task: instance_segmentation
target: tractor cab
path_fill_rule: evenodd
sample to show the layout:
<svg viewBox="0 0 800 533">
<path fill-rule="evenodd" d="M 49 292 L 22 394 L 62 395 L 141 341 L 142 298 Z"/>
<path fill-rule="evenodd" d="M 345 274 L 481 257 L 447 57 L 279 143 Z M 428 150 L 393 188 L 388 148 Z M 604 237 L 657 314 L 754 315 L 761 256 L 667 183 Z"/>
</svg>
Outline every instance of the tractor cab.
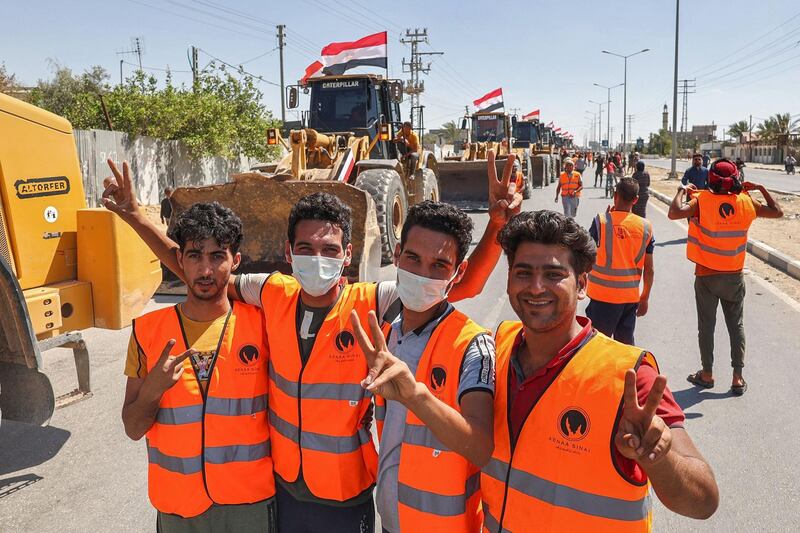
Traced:
<svg viewBox="0 0 800 533">
<path fill-rule="evenodd" d="M 514 141 L 513 146 L 515 148 L 528 148 L 530 145 L 539 143 L 541 139 L 539 130 L 540 126 L 538 122 L 515 120 L 513 123 L 513 137 Z"/>
<path fill-rule="evenodd" d="M 509 119 L 507 114 L 503 113 L 479 113 L 472 115 L 472 142 L 499 142 L 506 138 L 510 137 Z"/>
</svg>

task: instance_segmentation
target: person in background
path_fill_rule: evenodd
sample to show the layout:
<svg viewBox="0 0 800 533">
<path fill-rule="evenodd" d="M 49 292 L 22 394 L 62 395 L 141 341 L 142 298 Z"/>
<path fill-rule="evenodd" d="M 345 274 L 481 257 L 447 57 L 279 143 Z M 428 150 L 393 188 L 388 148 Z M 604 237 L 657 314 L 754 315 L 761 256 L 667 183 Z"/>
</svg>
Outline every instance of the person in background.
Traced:
<svg viewBox="0 0 800 533">
<path fill-rule="evenodd" d="M 173 187 L 166 187 L 164 190 L 164 197 L 161 201 L 160 208 L 160 219 L 162 224 L 169 225 L 170 219 L 172 215 L 172 207 L 170 199 L 173 193 Z"/>
<path fill-rule="evenodd" d="M 616 177 L 618 169 L 612 157 L 609 157 L 605 167 L 606 171 L 606 178 L 607 182 L 606 191 L 604 195 L 605 198 L 609 198 L 609 193 L 616 184 Z"/>
<path fill-rule="evenodd" d="M 703 153 L 702 158 L 702 166 L 706 168 L 708 168 L 710 160 L 710 156 L 706 153 Z"/>
<path fill-rule="evenodd" d="M 575 162 L 575 170 L 581 174 L 582 177 L 584 171 L 585 171 L 587 164 L 586 160 L 584 157 L 583 153 L 579 153 L 576 161 Z"/>
<path fill-rule="evenodd" d="M 731 393 L 741 396 L 748 388 L 742 374 L 745 352 L 745 333 L 743 323 L 743 312 L 746 289 L 743 271 L 749 227 L 756 218 L 782 218 L 782 209 L 762 185 L 740 181 L 736 164 L 729 159 L 723 158 L 714 162 L 708 171 L 708 189 L 698 191 L 691 186 L 680 186 L 667 213 L 671 220 L 689 218 L 687 258 L 696 264 L 694 285 L 698 323 L 698 338 L 702 369 L 688 376 L 688 382 L 703 388 L 713 388 L 714 336 L 718 306 L 721 302 L 730 341 L 733 374 Z M 751 190 L 760 191 L 768 205 L 763 205 L 749 196 Z M 691 195 L 690 201 L 683 204 L 683 198 L 688 190 Z"/>
<path fill-rule="evenodd" d="M 605 166 L 605 158 L 603 153 L 599 153 L 595 160 L 596 167 L 595 172 L 594 183 L 594 187 L 602 186 L 604 168 Z"/>
<path fill-rule="evenodd" d="M 638 201 L 634 204 L 632 209 L 633 213 L 643 218 L 646 218 L 646 208 L 649 197 L 649 189 L 651 179 L 649 173 L 645 171 L 645 162 L 640 160 L 636 164 L 636 169 L 632 176 L 632 177 L 638 184 L 639 188 L 638 197 Z"/>
<path fill-rule="evenodd" d="M 560 195 L 565 215 L 569 217 L 575 217 L 577 213 L 581 193 L 583 186 L 580 173 L 574 170 L 574 162 L 568 157 L 564 164 L 564 170 L 559 177 L 559 183 L 556 190 L 555 202 L 557 203 Z"/>
<path fill-rule="evenodd" d="M 699 190 L 707 189 L 708 173 L 708 169 L 703 164 L 703 156 L 699 153 L 695 153 L 692 158 L 692 166 L 686 169 L 681 181 L 683 186 L 692 185 Z"/>
</svg>

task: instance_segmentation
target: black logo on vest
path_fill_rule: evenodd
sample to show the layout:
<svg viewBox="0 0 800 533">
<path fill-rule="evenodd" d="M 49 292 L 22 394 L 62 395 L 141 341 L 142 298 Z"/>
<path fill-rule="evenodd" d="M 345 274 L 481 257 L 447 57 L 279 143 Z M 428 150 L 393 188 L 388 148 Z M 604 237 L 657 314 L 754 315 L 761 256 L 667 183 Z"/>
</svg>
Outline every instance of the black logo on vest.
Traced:
<svg viewBox="0 0 800 533">
<path fill-rule="evenodd" d="M 431 391 L 435 394 L 440 394 L 444 391 L 445 383 L 446 385 L 447 374 L 445 368 L 441 366 L 436 366 L 431 370 L 430 381 L 430 385 Z"/>
<path fill-rule="evenodd" d="M 349 331 L 345 330 L 340 332 L 336 337 L 335 341 L 335 345 L 339 352 L 344 353 L 350 352 L 355 346 L 355 339 L 353 333 Z"/>
<path fill-rule="evenodd" d="M 577 407 L 570 407 L 561 412 L 558 418 L 558 428 L 560 433 L 563 438 L 574 442 L 579 441 L 585 438 L 589 431 L 590 427 L 589 417 L 585 411 Z"/>
<path fill-rule="evenodd" d="M 721 204 L 718 211 L 722 219 L 727 219 L 735 214 L 735 210 L 732 204 L 726 202 Z"/>
<path fill-rule="evenodd" d="M 240 362 L 244 365 L 249 367 L 255 364 L 258 360 L 260 355 L 257 347 L 253 345 L 248 344 L 241 347 L 238 355 Z"/>
</svg>

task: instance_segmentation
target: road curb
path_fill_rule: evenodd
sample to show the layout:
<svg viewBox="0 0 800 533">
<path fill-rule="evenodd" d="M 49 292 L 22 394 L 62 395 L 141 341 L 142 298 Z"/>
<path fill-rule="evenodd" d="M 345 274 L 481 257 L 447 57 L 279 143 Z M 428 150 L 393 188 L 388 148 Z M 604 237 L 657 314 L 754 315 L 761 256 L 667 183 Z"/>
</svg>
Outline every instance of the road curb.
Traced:
<svg viewBox="0 0 800 533">
<path fill-rule="evenodd" d="M 764 243 L 755 239 L 748 238 L 747 245 L 747 251 L 782 272 L 795 279 L 800 281 L 800 261 L 794 259 Z M 655 198 L 668 205 L 672 204 L 672 200 L 665 195 L 651 188 L 649 192 Z"/>
</svg>

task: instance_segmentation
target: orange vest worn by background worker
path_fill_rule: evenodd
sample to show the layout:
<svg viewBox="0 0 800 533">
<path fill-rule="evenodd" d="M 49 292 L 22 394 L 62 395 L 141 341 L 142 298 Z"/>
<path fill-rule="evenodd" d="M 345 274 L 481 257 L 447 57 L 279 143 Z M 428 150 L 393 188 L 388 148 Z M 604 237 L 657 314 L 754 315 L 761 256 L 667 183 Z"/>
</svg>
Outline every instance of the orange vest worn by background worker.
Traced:
<svg viewBox="0 0 800 533">
<path fill-rule="evenodd" d="M 687 245 L 687 258 L 695 263 L 717 271 L 741 271 L 745 260 L 748 230 L 756 216 L 755 206 L 747 193 L 731 194 L 715 194 L 706 189 L 693 194 L 697 201 L 698 218 L 690 217 Z"/>
<path fill-rule="evenodd" d="M 350 313 L 354 308 L 365 323 L 368 312 L 376 309 L 376 285 L 372 283 L 347 284 L 342 289 L 337 301 L 329 312 L 319 330 L 307 363 L 303 367 L 297 338 L 296 317 L 301 287 L 293 277 L 276 273 L 270 276 L 263 286 L 261 297 L 272 356 L 269 365 L 270 422 L 275 472 L 288 482 L 296 481 L 302 467 L 303 478 L 311 493 L 318 498 L 345 501 L 359 495 L 375 483 L 377 468 L 377 454 L 370 432 L 362 428 L 361 421 L 371 402 L 360 383 L 368 374 L 366 360 L 355 339 L 350 321 Z"/>
<path fill-rule="evenodd" d="M 503 322 L 496 333 L 496 380 L 494 420 L 494 452 L 488 464 L 482 469 L 481 482 L 485 532 L 496 533 L 508 531 L 622 533 L 651 531 L 651 505 L 648 480 L 639 486 L 625 479 L 614 461 L 614 438 L 623 397 L 625 371 L 638 366 L 644 357 L 657 369 L 654 356 L 635 347 L 622 344 L 597 333 L 576 353 L 544 393 L 526 419 L 516 442 L 511 442 L 508 417 L 509 403 L 510 360 L 521 339 L 522 327 L 521 322 Z"/>
<path fill-rule="evenodd" d="M 646 249 L 652 238 L 652 226 L 649 221 L 632 213 L 623 211 L 611 211 L 596 216 L 595 221 L 599 239 L 596 261 L 589 275 L 587 295 L 593 300 L 609 303 L 637 303 L 640 298 L 639 287 L 644 265 Z"/>
<path fill-rule="evenodd" d="M 255 307 L 234 302 L 220 340 L 217 355 L 212 367 L 205 399 L 191 363 L 188 359 L 183 362 L 184 372 L 179 382 L 166 391 L 160 401 L 156 421 L 147 433 L 149 497 L 154 507 L 164 513 L 176 514 L 187 518 L 199 515 L 213 504 L 242 504 L 258 502 L 273 497 L 275 493 L 267 415 L 267 367 L 269 356 L 261 311 Z M 143 315 L 133 321 L 133 332 L 139 348 L 146 358 L 148 372 L 156 365 L 168 338 L 176 339 L 170 354 L 179 355 L 188 349 L 176 305 Z"/>
<path fill-rule="evenodd" d="M 462 456 L 444 446 L 415 414 L 408 410 L 405 431 L 401 448 L 398 478 L 398 505 L 400 529 L 404 532 L 436 531 L 440 532 L 478 532 L 481 522 L 479 485 L 480 475 L 479 469 Z M 425 384 L 438 399 L 460 412 L 460 407 L 457 395 L 464 356 L 474 338 L 488 332 L 455 309 L 435 327 L 421 357 L 415 376 L 417 381 Z M 385 399 L 375 395 L 378 436 L 382 434 L 386 408 Z"/>
<path fill-rule="evenodd" d="M 580 197 L 580 191 L 578 191 L 581 181 L 581 176 L 579 172 L 573 170 L 570 175 L 565 171 L 559 175 L 559 182 L 561 186 L 561 190 L 560 192 L 561 196 L 572 196 L 573 192 L 575 197 Z"/>
</svg>

